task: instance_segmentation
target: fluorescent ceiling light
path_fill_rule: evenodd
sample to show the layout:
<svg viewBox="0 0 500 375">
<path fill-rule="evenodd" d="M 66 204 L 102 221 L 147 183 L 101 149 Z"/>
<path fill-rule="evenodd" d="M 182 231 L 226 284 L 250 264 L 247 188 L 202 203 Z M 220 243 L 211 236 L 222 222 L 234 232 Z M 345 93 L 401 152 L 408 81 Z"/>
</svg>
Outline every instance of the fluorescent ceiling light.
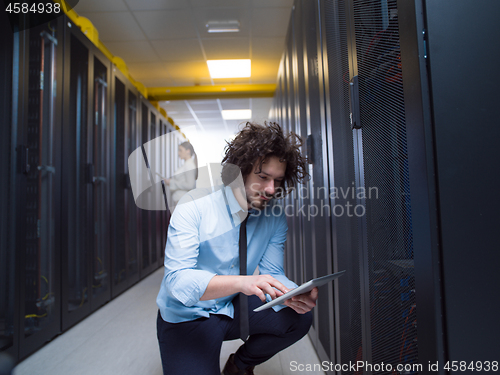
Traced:
<svg viewBox="0 0 500 375">
<path fill-rule="evenodd" d="M 235 20 L 231 21 L 209 21 L 206 25 L 208 33 L 219 33 L 234 32 L 238 32 L 240 31 L 239 26 L 239 22 Z"/>
<path fill-rule="evenodd" d="M 251 59 L 233 59 L 231 60 L 207 60 L 208 68 L 212 79 L 217 78 L 247 78 L 251 76 Z"/>
<path fill-rule="evenodd" d="M 233 120 L 250 119 L 252 115 L 252 111 L 249 109 L 241 109 L 237 110 L 221 110 L 223 119 L 228 120 Z"/>
</svg>

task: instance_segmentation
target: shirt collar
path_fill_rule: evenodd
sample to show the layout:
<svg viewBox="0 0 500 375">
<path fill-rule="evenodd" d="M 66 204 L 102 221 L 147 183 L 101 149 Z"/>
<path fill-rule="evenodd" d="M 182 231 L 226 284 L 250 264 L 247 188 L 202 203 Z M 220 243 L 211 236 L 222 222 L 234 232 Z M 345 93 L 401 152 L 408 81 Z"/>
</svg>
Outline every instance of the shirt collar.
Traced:
<svg viewBox="0 0 500 375">
<path fill-rule="evenodd" d="M 231 214 L 233 215 L 238 213 L 241 212 L 246 215 L 247 211 L 241 208 L 240 204 L 239 204 L 234 195 L 233 192 L 232 188 L 229 186 L 225 186 L 224 188 L 227 199 Z"/>
<path fill-rule="evenodd" d="M 236 220 L 237 225 L 248 216 L 254 215 L 258 215 L 259 211 L 253 208 L 246 210 L 242 209 L 235 196 L 234 196 L 232 188 L 229 186 L 224 186 L 225 195 L 226 195 L 230 211 L 232 216 L 237 219 Z"/>
</svg>

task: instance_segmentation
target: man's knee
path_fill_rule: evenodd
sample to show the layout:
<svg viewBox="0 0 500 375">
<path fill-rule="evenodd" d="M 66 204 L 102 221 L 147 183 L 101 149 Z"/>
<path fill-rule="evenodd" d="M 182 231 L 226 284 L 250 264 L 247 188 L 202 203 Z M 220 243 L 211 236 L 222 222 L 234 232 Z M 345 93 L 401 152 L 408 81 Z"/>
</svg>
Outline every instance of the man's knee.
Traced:
<svg viewBox="0 0 500 375">
<path fill-rule="evenodd" d="M 294 337 L 298 340 L 308 333 L 311 326 L 313 317 L 312 312 L 309 312 L 305 314 L 299 314 L 291 309 L 285 309 L 288 316 L 288 324 L 289 324 L 284 333 L 286 335 L 290 335 Z"/>
<path fill-rule="evenodd" d="M 297 328 L 298 334 L 302 337 L 307 334 L 312 324 L 313 316 L 312 312 L 310 311 L 304 314 L 296 314 L 298 320 L 297 324 Z"/>
</svg>

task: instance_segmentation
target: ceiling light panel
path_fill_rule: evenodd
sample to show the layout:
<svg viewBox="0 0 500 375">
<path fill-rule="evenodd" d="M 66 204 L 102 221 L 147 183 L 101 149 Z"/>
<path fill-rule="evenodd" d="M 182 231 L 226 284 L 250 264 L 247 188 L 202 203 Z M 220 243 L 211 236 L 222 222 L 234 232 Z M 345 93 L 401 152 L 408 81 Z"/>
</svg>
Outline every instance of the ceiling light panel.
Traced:
<svg viewBox="0 0 500 375">
<path fill-rule="evenodd" d="M 207 32 L 210 33 L 232 33 L 239 32 L 240 30 L 239 26 L 240 26 L 239 22 L 236 20 L 232 20 L 228 21 L 210 21 L 206 24 Z"/>
<path fill-rule="evenodd" d="M 249 109 L 240 109 L 236 110 L 223 110 L 221 111 L 223 119 L 228 120 L 237 120 L 250 119 L 252 116 L 252 111 Z"/>
<path fill-rule="evenodd" d="M 251 61 L 248 59 L 234 59 L 232 60 L 207 60 L 208 68 L 212 79 L 221 78 L 246 78 L 251 76 Z"/>
</svg>

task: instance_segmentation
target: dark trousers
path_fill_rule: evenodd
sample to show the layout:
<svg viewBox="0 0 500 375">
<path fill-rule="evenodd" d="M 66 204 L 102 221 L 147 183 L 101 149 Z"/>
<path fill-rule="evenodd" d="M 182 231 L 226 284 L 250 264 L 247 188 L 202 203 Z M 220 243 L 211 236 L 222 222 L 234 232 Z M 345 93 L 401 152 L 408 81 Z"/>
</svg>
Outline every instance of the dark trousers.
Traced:
<svg viewBox="0 0 500 375">
<path fill-rule="evenodd" d="M 158 313 L 157 330 L 164 375 L 219 375 L 221 371 L 219 366 L 220 350 L 223 341 L 239 338 L 239 298 L 235 298 L 233 302 L 235 310 L 234 320 L 224 315 L 211 314 L 209 318 L 202 318 L 192 321 L 177 323 L 169 323 L 164 321 Z M 276 313 L 272 308 L 256 313 L 252 310 L 262 304 L 259 298 L 251 295 L 248 302 L 249 306 L 249 317 L 250 337 L 238 350 L 235 355 L 235 362 L 238 367 L 244 368 L 262 363 L 300 339 L 308 332 L 312 322 L 312 313 L 298 314 L 290 308 L 285 308 Z"/>
</svg>

